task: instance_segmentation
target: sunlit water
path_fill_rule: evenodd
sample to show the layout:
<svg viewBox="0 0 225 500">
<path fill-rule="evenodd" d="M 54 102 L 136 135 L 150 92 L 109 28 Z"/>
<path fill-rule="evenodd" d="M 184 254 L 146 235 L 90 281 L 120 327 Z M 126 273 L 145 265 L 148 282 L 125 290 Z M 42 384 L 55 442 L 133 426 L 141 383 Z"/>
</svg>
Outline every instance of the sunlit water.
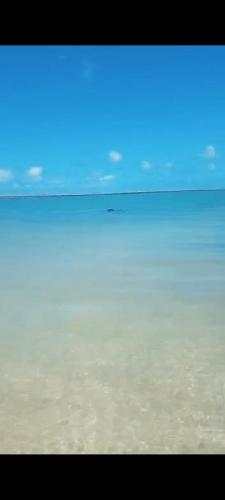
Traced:
<svg viewBox="0 0 225 500">
<path fill-rule="evenodd" d="M 0 453 L 225 453 L 225 192 L 208 192 L 22 199 L 0 199 Z M 122 210 L 117 212 L 105 212 L 108 207 Z"/>
</svg>

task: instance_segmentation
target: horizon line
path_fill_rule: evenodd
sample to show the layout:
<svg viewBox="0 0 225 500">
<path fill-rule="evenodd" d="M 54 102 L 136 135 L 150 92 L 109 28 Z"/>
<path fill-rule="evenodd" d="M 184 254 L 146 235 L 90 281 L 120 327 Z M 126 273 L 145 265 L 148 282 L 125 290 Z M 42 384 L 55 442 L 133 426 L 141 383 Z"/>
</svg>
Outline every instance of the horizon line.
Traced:
<svg viewBox="0 0 225 500">
<path fill-rule="evenodd" d="M 113 192 L 107 193 L 56 193 L 55 194 L 51 193 L 33 194 L 0 194 L 0 198 L 34 198 L 57 197 L 70 197 L 75 196 L 79 197 L 86 196 L 107 196 L 118 195 L 141 194 L 153 194 L 168 193 L 191 192 L 202 192 L 225 191 L 225 187 L 223 188 L 208 188 L 186 189 L 159 190 L 145 191 L 144 190 L 130 191 Z"/>
</svg>

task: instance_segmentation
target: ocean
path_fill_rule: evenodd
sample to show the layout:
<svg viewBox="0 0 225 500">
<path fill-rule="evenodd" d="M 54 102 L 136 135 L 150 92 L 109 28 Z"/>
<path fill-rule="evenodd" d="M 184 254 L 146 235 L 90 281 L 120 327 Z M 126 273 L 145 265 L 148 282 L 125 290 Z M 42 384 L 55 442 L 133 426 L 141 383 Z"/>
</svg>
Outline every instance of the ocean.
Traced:
<svg viewBox="0 0 225 500">
<path fill-rule="evenodd" d="M 160 453 L 225 453 L 225 191 L 198 191 L 134 194 L 0 199 L 0 453 L 55 453 L 123 453 Z"/>
</svg>

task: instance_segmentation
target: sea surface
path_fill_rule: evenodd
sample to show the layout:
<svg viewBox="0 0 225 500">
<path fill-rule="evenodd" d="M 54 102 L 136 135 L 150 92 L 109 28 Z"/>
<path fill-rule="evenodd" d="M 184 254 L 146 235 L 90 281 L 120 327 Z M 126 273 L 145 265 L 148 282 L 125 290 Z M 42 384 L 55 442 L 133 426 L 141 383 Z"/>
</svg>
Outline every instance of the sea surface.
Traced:
<svg viewBox="0 0 225 500">
<path fill-rule="evenodd" d="M 225 191 L 141 194 L 0 199 L 0 453 L 161 453 L 225 453 Z M 116 210 L 108 213 L 107 207 Z"/>
</svg>

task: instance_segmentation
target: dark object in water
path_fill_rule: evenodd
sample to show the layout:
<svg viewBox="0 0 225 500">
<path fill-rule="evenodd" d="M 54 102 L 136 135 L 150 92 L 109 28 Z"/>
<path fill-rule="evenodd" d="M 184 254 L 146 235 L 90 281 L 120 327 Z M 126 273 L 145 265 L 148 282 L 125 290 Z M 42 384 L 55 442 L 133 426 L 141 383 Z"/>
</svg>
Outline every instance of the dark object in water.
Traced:
<svg viewBox="0 0 225 500">
<path fill-rule="evenodd" d="M 106 212 L 116 212 L 116 213 L 120 212 L 124 212 L 124 210 L 120 209 L 108 208 L 107 207 Z"/>
</svg>

